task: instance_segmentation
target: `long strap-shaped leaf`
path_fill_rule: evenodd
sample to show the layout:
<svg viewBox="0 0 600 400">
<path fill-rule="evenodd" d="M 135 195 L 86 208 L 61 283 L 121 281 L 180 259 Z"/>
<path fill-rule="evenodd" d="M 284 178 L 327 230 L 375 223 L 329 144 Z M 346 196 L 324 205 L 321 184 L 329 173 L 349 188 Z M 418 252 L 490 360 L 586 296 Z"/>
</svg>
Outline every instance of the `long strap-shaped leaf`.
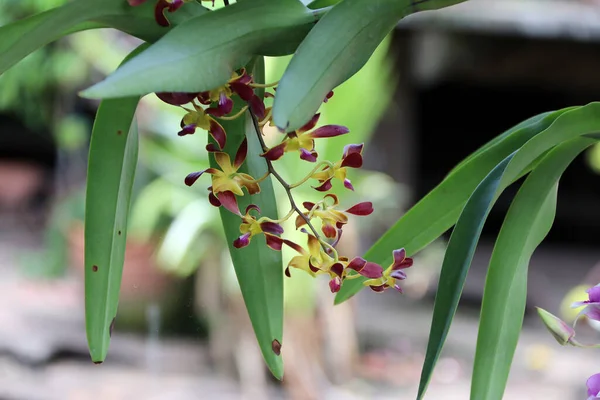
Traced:
<svg viewBox="0 0 600 400">
<path fill-rule="evenodd" d="M 404 247 L 409 255 L 416 253 L 433 241 L 454 225 L 466 201 L 477 186 L 492 169 L 507 156 L 518 149 L 533 137 L 548 128 L 564 110 L 542 114 L 516 126 L 499 136 L 502 140 L 494 139 L 481 150 L 478 155 L 469 157 L 464 161 L 435 188 L 414 206 L 369 249 L 365 255 L 367 259 L 385 265 L 391 259 L 392 251 L 397 248 Z M 334 299 L 336 304 L 341 303 L 360 291 L 364 287 L 362 283 L 365 279 L 359 278 L 344 282 L 341 290 Z"/>
<path fill-rule="evenodd" d="M 253 55 L 284 55 L 294 51 L 313 25 L 315 18 L 312 12 L 296 0 L 244 0 L 205 15 L 190 19 L 172 30 L 124 68 L 118 70 L 103 81 L 86 90 L 83 94 L 88 97 L 101 98 L 141 95 L 153 92 L 199 92 L 213 89 L 223 85 L 230 79 L 233 71 L 248 63 Z"/>
<path fill-rule="evenodd" d="M 480 187 L 485 184 L 489 177 L 482 182 L 466 204 L 450 239 L 442 267 L 434 308 L 434 312 L 427 350 L 420 383 L 418 398 L 422 398 L 440 354 L 454 316 L 472 258 L 475 247 L 480 235 L 487 213 L 479 213 L 481 221 L 469 221 L 475 216 L 473 212 L 492 205 L 505 188 L 519 176 L 536 159 L 554 146 L 583 135 L 600 132 L 600 103 L 591 103 L 585 106 L 569 110 L 558 117 L 545 131 L 534 137 L 516 152 L 502 173 L 499 182 L 496 186 L 496 193 L 491 197 L 477 195 Z"/>
<path fill-rule="evenodd" d="M 549 153 L 532 172 L 523 184 L 511 205 L 501 229 L 493 251 L 486 279 L 472 380 L 471 393 L 471 400 L 485 400 L 502 399 L 512 360 L 517 344 L 525 310 L 527 291 L 527 271 L 531 255 L 550 230 L 555 215 L 557 182 L 566 168 L 579 153 L 596 141 L 592 139 L 577 138 L 558 146 Z"/>
<path fill-rule="evenodd" d="M 137 125 L 133 117 L 140 97 L 131 97 L 104 101 L 100 104 L 93 127 L 89 153 L 86 193 L 85 228 L 85 307 L 87 339 L 92 360 L 97 363 L 103 362 L 107 354 L 113 325 L 116 317 L 124 259 L 127 230 L 127 223 L 131 197 L 131 193 L 138 156 L 138 140 Z M 148 47 L 144 44 L 138 47 L 125 58 L 121 66 Z"/>
<path fill-rule="evenodd" d="M 124 0 L 78 0 L 44 12 L 0 27 L 0 74 L 37 49 L 58 39 L 66 34 L 85 29 L 103 27 L 112 27 L 117 28 L 148 41 L 155 41 L 169 30 L 160 26 L 154 21 L 153 2 L 149 1 L 145 4 L 137 7 L 132 7 Z M 171 18 L 173 24 L 208 11 L 198 4 L 188 4 Z M 94 25 L 87 22 L 93 21 Z"/>
<path fill-rule="evenodd" d="M 124 258 L 127 228 L 127 221 L 138 152 L 138 136 L 136 122 L 132 122 L 139 97 L 102 101 L 94 125 L 90 147 L 87 182 L 85 222 L 85 293 L 86 327 L 89 348 L 92 359 L 96 363 L 104 361 L 108 350 L 112 328 L 117 310 Z"/>
<path fill-rule="evenodd" d="M 233 264 L 245 303 L 257 340 L 266 363 L 273 375 L 280 380 L 283 376 L 283 362 L 280 353 L 280 348 L 283 343 L 283 272 L 281 252 L 272 250 L 266 246 L 264 237 L 256 236 L 246 248 L 238 249 L 231 244 L 241 234 L 239 229 L 241 221 L 240 217 L 221 207 L 220 213 Z M 221 121 L 228 135 L 228 150 L 233 157 L 238 146 L 245 136 L 248 141 L 248 157 L 240 170 L 255 177 L 263 176 L 268 170 L 264 158 L 260 157 L 262 150 L 251 117 L 248 116 L 232 121 Z M 277 219 L 277 204 L 271 180 L 267 179 L 260 183 L 261 192 L 251 196 L 247 194 L 237 198 L 242 212 L 251 203 L 259 206 L 261 214 L 273 219 Z M 254 69 L 257 81 L 261 83 L 264 75 L 264 65 L 261 58 Z M 218 168 L 213 157 L 211 157 L 211 165 Z"/>
<path fill-rule="evenodd" d="M 280 129 L 295 130 L 304 125 L 317 111 L 329 91 L 351 77 L 365 64 L 384 38 L 396 25 L 400 19 L 415 12 L 446 7 L 466 0 L 343 0 L 337 4 L 318 22 L 298 48 L 279 85 L 273 108 L 273 121 Z"/>
</svg>

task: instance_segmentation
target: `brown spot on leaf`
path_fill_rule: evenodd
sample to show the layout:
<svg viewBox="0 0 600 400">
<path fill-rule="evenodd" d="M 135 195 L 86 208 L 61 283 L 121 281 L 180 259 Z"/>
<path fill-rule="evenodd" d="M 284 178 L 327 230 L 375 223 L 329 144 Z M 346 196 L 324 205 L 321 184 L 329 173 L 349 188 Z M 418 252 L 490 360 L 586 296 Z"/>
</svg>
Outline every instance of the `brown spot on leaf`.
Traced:
<svg viewBox="0 0 600 400">
<path fill-rule="evenodd" d="M 122 133 L 122 130 L 118 130 L 117 133 L 117 135 L 122 135 L 123 131 Z"/>
<path fill-rule="evenodd" d="M 92 267 L 92 271 L 95 272 L 99 271 L 98 270 L 98 266 L 97 265 L 93 265 Z"/>
<path fill-rule="evenodd" d="M 278 356 L 281 354 L 281 348 L 282 346 L 280 342 L 276 339 L 275 338 L 272 342 L 272 349 L 274 353 Z"/>
<path fill-rule="evenodd" d="M 101 364 L 104 362 L 102 361 L 94 361 L 93 363 L 97 365 Z"/>
<path fill-rule="evenodd" d="M 112 319 L 109 329 L 109 336 L 112 337 L 112 333 L 114 328 L 116 317 Z"/>
<path fill-rule="evenodd" d="M 121 230 L 119 230 L 118 233 L 118 235 L 121 235 Z"/>
</svg>

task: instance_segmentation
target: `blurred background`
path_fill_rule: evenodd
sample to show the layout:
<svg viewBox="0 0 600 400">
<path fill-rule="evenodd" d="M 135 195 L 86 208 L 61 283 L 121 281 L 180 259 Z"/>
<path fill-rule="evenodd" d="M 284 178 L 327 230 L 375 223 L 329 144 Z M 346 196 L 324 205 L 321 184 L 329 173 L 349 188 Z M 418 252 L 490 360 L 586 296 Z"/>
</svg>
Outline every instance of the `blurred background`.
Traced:
<svg viewBox="0 0 600 400">
<path fill-rule="evenodd" d="M 447 235 L 416 256 L 404 285 L 405 294 L 362 292 L 348 303 L 334 307 L 326 282 L 296 273 L 286 281 L 285 382 L 275 382 L 266 371 L 245 311 L 229 259 L 217 211 L 206 202 L 204 190 L 184 186 L 182 177 L 207 165 L 204 135 L 176 136 L 182 112 L 147 95 L 136 113 L 142 137 L 135 183 L 119 312 L 107 361 L 98 367 L 90 362 L 85 340 L 83 308 L 83 224 L 87 149 L 97 103 L 77 97 L 77 92 L 111 72 L 139 42 L 112 30 L 85 31 L 40 49 L 0 77 L 0 400 L 69 399 L 414 399 L 426 344 L 437 281 Z M 600 89 L 600 3 L 596 0 L 473 0 L 446 10 L 415 15 L 402 21 L 361 72 L 335 91 L 335 96 L 323 106 L 321 122 L 348 125 L 351 134 L 316 143 L 322 159 L 338 160 L 343 144 L 366 142 L 366 166 L 350 176 L 357 190 L 339 192 L 343 206 L 373 200 L 376 212 L 369 218 L 348 224 L 340 245 L 349 256 L 361 255 L 401 214 L 442 180 L 453 166 L 490 139 L 533 114 L 598 100 Z M 505 399 L 584 399 L 586 378 L 600 369 L 596 351 L 559 347 L 538 321 L 533 306 L 542 307 L 568 320 L 575 317 L 567 305 L 585 297 L 583 289 L 600 282 L 600 209 L 600 150 L 598 146 L 579 157 L 562 178 L 555 226 L 530 263 L 528 310 Z M 496 235 L 518 185 L 508 188 L 490 215 L 446 346 L 426 398 L 467 400 L 485 272 Z M 63 4 L 65 0 L 0 0 L 0 25 Z M 282 174 L 292 182 L 302 175 L 304 165 L 288 160 L 277 162 Z M 290 58 L 267 59 L 268 81 L 277 81 Z M 585 341 L 599 341 L 596 327 L 582 324 L 577 334 Z M 315 198 L 312 189 L 299 192 L 300 197 Z"/>
</svg>

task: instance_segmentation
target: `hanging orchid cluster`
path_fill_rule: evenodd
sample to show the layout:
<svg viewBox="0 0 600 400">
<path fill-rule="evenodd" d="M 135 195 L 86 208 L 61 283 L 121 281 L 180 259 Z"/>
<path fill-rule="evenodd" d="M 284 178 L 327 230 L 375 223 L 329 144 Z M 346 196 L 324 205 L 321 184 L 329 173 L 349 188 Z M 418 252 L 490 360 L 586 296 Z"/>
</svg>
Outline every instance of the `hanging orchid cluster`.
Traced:
<svg viewBox="0 0 600 400">
<path fill-rule="evenodd" d="M 283 134 L 280 143 L 270 148 L 264 143 L 264 128 L 271 123 L 271 111 L 255 93 L 256 88 L 273 88 L 273 93 L 266 93 L 264 97 L 275 97 L 277 83 L 264 85 L 254 82 L 253 78 L 245 69 L 233 73 L 230 80 L 223 86 L 202 93 L 157 93 L 158 97 L 166 103 L 182 107 L 186 112 L 181 121 L 179 136 L 194 134 L 198 128 L 208 131 L 213 140 L 206 148 L 212 153 L 218 167 L 190 173 L 185 179 L 185 184 L 191 186 L 204 174 L 210 174 L 212 183 L 208 190 L 209 203 L 217 207 L 221 206 L 240 217 L 240 235 L 233 243 L 234 248 L 243 248 L 258 236 L 264 236 L 267 246 L 279 252 L 285 244 L 299 254 L 292 258 L 284 272 L 290 277 L 290 268 L 297 268 L 313 276 L 324 274 L 329 276 L 329 285 L 332 292 L 339 291 L 344 280 L 366 276 L 365 285 L 379 293 L 390 287 L 401 291 L 398 281 L 407 278 L 404 270 L 412 265 L 412 259 L 407 257 L 404 249 L 393 251 L 393 263 L 386 269 L 377 264 L 358 257 L 351 259 L 339 255 L 335 247 L 341 238 L 343 226 L 349 222 L 349 215 L 366 216 L 373 212 L 372 202 L 362 202 L 341 211 L 338 197 L 328 192 L 316 202 L 303 201 L 303 211 L 297 206 L 292 190 L 310 181 L 315 181 L 313 188 L 319 192 L 327 192 L 333 187 L 333 182 L 338 179 L 348 190 L 355 190 L 348 176 L 348 169 L 359 168 L 363 165 L 363 144 L 350 144 L 344 147 L 341 158 L 337 162 L 319 161 L 314 139 L 323 139 L 347 134 L 349 130 L 345 126 L 327 125 L 317 127 L 320 114 L 316 114 L 311 120 L 298 130 Z M 224 151 L 227 145 L 227 134 L 219 120 L 233 120 L 243 116 L 249 111 L 253 119 L 257 135 L 263 149 L 261 156 L 267 164 L 269 170 L 263 177 L 254 177 L 239 171 L 247 157 L 248 148 L 246 139 L 241 143 L 232 162 L 228 153 Z M 289 213 L 281 219 L 273 219 L 262 215 L 259 206 L 250 204 L 242 215 L 236 197 L 260 193 L 260 183 L 271 176 L 279 181 L 287 192 L 291 207 Z M 298 153 L 299 159 L 316 164 L 308 175 L 297 183 L 289 184 L 276 172 L 275 163 L 287 154 Z M 306 248 L 283 237 L 284 230 L 281 224 L 295 215 L 295 227 L 307 235 Z M 238 113 L 233 114 L 234 102 L 241 102 Z M 327 101 L 334 95 L 331 91 L 323 101 Z M 320 223 L 321 233 L 315 227 L 315 222 Z"/>
</svg>

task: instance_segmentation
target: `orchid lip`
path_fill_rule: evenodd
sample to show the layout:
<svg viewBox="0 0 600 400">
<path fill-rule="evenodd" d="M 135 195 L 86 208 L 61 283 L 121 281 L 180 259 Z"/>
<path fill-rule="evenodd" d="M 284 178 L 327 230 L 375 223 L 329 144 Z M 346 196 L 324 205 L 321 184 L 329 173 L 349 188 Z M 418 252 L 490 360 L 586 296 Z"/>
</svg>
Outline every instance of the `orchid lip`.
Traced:
<svg viewBox="0 0 600 400">
<path fill-rule="evenodd" d="M 250 239 L 251 233 L 247 233 L 239 237 L 233 242 L 233 246 L 236 248 L 242 248 L 248 246 L 250 242 Z"/>
</svg>

